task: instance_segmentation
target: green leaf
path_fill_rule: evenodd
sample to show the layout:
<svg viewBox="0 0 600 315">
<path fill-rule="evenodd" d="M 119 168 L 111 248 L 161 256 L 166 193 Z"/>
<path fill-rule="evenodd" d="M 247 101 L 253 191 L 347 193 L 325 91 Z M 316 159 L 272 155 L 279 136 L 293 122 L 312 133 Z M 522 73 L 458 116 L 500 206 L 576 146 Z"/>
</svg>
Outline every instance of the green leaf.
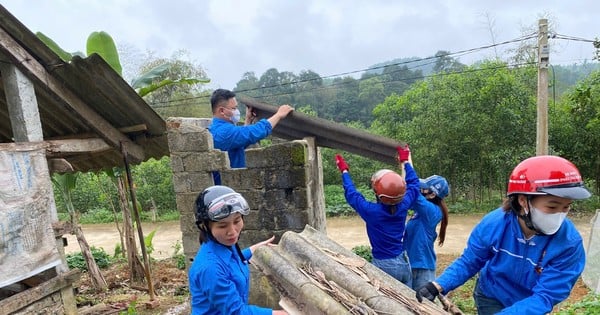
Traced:
<svg viewBox="0 0 600 315">
<path fill-rule="evenodd" d="M 41 32 L 35 32 L 36 36 L 43 42 L 55 53 L 64 61 L 71 61 L 72 57 L 72 54 L 67 52 L 61 48 L 58 44 Z"/>
<path fill-rule="evenodd" d="M 120 63 L 118 52 L 115 44 L 111 36 L 107 33 L 103 31 L 98 32 L 92 32 L 88 38 L 86 47 L 88 56 L 94 53 L 96 53 L 102 57 L 116 72 L 122 75 L 122 67 Z"/>
<path fill-rule="evenodd" d="M 144 96 L 164 86 L 182 84 L 210 83 L 210 80 L 191 79 L 187 78 L 182 78 L 184 79 L 175 80 L 167 79 L 163 80 L 156 84 L 151 84 L 138 90 L 138 94 L 143 97 Z"/>
<path fill-rule="evenodd" d="M 162 75 L 169 70 L 170 66 L 168 63 L 166 63 L 155 67 L 144 73 L 139 77 L 134 80 L 131 85 L 134 89 L 143 88 L 152 84 L 154 80 L 158 79 Z"/>
</svg>

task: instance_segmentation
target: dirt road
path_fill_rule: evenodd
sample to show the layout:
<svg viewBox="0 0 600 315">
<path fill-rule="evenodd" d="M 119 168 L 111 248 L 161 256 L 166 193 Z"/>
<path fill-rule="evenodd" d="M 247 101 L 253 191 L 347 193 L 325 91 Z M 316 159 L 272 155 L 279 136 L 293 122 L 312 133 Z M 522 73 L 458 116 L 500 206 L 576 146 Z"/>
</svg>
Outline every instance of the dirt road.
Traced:
<svg viewBox="0 0 600 315">
<path fill-rule="evenodd" d="M 369 245 L 363 221 L 357 216 L 351 217 L 327 218 L 327 234 L 332 240 L 349 249 L 359 245 Z M 451 215 L 447 231 L 446 241 L 442 247 L 436 247 L 436 251 L 441 254 L 460 254 L 464 248 L 471 230 L 484 214 L 477 215 Z M 157 259 L 169 257 L 173 255 L 175 243 L 181 242 L 181 234 L 178 220 L 153 224 L 143 223 L 143 230 L 146 235 L 156 229 L 155 236 L 153 240 L 154 251 L 151 256 Z M 108 253 L 112 255 L 116 246 L 119 242 L 119 235 L 114 224 L 94 224 L 82 226 L 85 236 L 91 246 L 102 247 Z M 587 246 L 591 227 L 591 214 L 581 217 L 571 218 L 578 228 Z M 65 249 L 67 253 L 80 251 L 78 244 L 74 236 L 68 235 L 68 245 Z"/>
</svg>

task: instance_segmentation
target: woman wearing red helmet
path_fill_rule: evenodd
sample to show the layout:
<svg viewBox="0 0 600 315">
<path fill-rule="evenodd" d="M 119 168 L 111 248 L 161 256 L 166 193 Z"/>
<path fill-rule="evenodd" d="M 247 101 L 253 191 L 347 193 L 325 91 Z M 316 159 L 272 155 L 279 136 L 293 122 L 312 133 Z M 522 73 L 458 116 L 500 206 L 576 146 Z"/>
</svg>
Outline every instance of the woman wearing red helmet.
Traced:
<svg viewBox="0 0 600 315">
<path fill-rule="evenodd" d="M 585 199 L 591 196 L 590 192 L 585 188 L 579 171 L 569 160 L 556 156 L 535 156 L 522 161 L 511 173 L 508 184 L 507 199 L 502 206 L 484 217 L 471 233 L 466 249 L 461 256 L 454 262 L 434 281 L 428 283 L 417 290 L 416 296 L 420 302 L 423 297 L 433 300 L 440 292 L 445 294 L 459 286 L 479 272 L 479 277 L 475 286 L 473 295 L 479 314 L 545 314 L 551 312 L 554 306 L 568 297 L 572 288 L 585 267 L 585 255 L 582 239 L 572 222 L 566 217 L 573 200 Z"/>
<path fill-rule="evenodd" d="M 410 287 L 412 281 L 410 265 L 404 247 L 402 239 L 404 232 L 407 212 L 413 202 L 419 194 L 419 179 L 409 162 L 410 156 L 410 150 L 408 146 L 398 149 L 398 161 L 403 164 L 406 171 L 406 180 L 396 172 L 386 169 L 380 170 L 371 177 L 371 184 L 378 202 L 367 201 L 361 193 L 357 191 L 350 176 L 348 166 L 342 156 L 336 154 L 336 165 L 341 172 L 346 201 L 359 214 L 366 224 L 367 233 L 372 249 L 373 258 L 372 264 Z"/>
</svg>

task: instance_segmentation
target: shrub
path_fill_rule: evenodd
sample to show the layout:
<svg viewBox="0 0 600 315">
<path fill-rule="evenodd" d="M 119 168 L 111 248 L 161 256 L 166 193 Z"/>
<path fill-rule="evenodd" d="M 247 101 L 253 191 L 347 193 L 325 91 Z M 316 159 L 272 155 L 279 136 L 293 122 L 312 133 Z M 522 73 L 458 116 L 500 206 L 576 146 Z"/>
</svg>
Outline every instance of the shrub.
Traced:
<svg viewBox="0 0 600 315">
<path fill-rule="evenodd" d="M 372 258 L 372 254 L 371 247 L 366 245 L 360 245 L 352 248 L 352 252 L 363 258 L 369 262 L 371 262 L 373 257 Z"/>
<path fill-rule="evenodd" d="M 90 249 L 93 257 L 96 262 L 99 268 L 106 268 L 111 265 L 111 260 L 109 255 L 105 252 L 103 248 L 97 248 L 93 246 Z M 87 266 L 84 258 L 81 252 L 76 252 L 78 253 L 67 254 L 66 259 L 68 266 L 71 269 L 77 268 L 81 270 L 87 271 Z"/>
</svg>

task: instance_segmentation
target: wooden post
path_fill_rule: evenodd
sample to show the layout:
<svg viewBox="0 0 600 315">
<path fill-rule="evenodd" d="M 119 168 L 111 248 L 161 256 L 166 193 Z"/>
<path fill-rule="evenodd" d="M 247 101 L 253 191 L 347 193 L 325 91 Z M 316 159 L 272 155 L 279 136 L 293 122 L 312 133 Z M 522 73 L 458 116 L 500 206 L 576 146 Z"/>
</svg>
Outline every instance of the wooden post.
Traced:
<svg viewBox="0 0 600 315">
<path fill-rule="evenodd" d="M 4 86 L 13 135 L 15 142 L 36 142 L 43 141 L 43 133 L 34 86 L 30 79 L 26 76 L 15 66 L 0 63 L 0 70 L 2 74 Z M 71 286 L 64 286 L 60 288 L 62 301 L 66 315 L 77 314 L 77 309 L 74 294 Z M 56 239 L 56 246 L 61 258 L 61 263 L 55 268 L 58 275 L 63 275 L 69 271 L 65 256 L 62 237 Z M 49 209 L 49 216 L 53 222 L 59 221 L 56 210 Z M 51 186 L 49 177 L 47 185 Z M 52 197 L 52 203 L 54 203 L 54 197 Z"/>
<path fill-rule="evenodd" d="M 539 19 L 538 46 L 538 75 L 537 98 L 537 114 L 536 147 L 536 155 L 548 155 L 548 70 L 549 58 L 548 35 L 548 19 Z"/>
</svg>

